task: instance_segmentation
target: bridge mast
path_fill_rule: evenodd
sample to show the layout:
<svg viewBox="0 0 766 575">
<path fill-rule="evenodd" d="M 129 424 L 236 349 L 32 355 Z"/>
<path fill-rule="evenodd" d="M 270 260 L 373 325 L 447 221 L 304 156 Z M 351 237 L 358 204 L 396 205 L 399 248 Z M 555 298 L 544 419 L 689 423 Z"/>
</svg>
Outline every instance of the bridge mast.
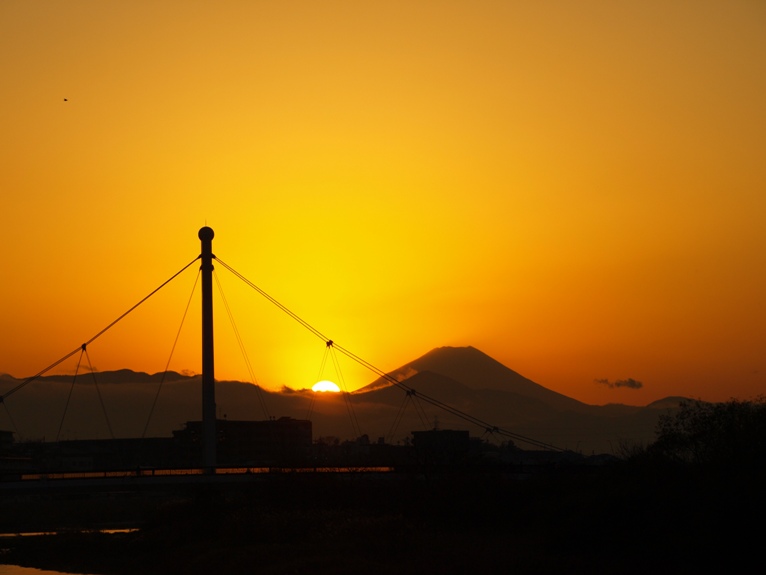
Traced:
<svg viewBox="0 0 766 575">
<path fill-rule="evenodd" d="M 202 435 L 203 465 L 207 473 L 215 473 L 216 463 L 216 415 L 214 365 L 212 281 L 213 264 L 212 241 L 215 232 L 209 227 L 205 226 L 199 230 L 198 236 L 201 241 L 202 308 Z"/>
</svg>

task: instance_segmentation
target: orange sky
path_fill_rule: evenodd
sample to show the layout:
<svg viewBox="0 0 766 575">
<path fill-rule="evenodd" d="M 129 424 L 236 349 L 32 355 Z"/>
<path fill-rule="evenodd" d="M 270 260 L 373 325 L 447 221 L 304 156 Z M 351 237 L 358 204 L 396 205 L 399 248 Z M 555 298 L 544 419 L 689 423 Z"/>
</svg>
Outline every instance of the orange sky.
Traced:
<svg viewBox="0 0 766 575">
<path fill-rule="evenodd" d="M 750 0 L 680 2 L 348 1 L 322 2 L 181 1 L 79 2 L 4 0 L 0 5 L 0 203 L 6 244 L 0 288 L 0 370 L 19 377 L 32 375 L 87 340 L 200 253 L 197 232 L 205 223 L 215 229 L 214 253 L 331 338 L 386 371 L 441 345 L 473 345 L 540 384 L 585 402 L 644 404 L 671 394 L 722 400 L 766 393 L 766 312 L 762 302 L 766 287 L 766 4 Z M 319 377 L 338 380 L 330 365 L 319 374 L 324 345 L 219 266 L 218 275 L 258 381 L 267 388 L 310 387 Z M 190 270 L 88 349 L 95 369 L 129 368 L 150 372 L 163 371 L 196 275 Z M 220 300 L 216 301 L 216 377 L 250 378 Z M 195 298 L 170 368 L 199 371 L 199 302 Z M 351 390 L 371 382 L 375 376 L 342 361 L 342 375 Z M 642 389 L 609 388 L 594 379 L 643 381 Z M 74 371 L 75 359 L 60 370 Z"/>
</svg>

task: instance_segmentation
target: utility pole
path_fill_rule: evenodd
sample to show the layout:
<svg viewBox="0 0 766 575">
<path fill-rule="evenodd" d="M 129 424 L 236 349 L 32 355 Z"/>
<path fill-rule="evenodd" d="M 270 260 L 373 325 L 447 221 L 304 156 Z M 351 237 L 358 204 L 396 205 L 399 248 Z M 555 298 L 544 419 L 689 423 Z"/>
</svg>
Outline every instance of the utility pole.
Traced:
<svg viewBox="0 0 766 575">
<path fill-rule="evenodd" d="M 201 241 L 202 310 L 202 436 L 203 466 L 207 474 L 215 474 L 216 468 L 216 413 L 214 367 L 213 313 L 212 290 L 213 255 L 212 250 L 212 240 L 215 232 L 209 227 L 205 226 L 199 230 L 198 236 Z"/>
</svg>

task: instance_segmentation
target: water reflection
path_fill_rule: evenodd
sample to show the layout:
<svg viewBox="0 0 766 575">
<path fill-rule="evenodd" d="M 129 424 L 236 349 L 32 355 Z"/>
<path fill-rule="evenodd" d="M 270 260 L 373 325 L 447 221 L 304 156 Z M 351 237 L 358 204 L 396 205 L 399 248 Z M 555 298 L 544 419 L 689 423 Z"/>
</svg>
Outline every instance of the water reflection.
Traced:
<svg viewBox="0 0 766 575">
<path fill-rule="evenodd" d="M 34 536 L 57 535 L 58 531 L 48 531 L 42 532 L 18 532 L 0 533 L 0 538 L 5 538 Z M 139 530 L 136 528 L 124 528 L 120 529 L 95 529 L 79 530 L 78 532 L 82 533 L 86 532 L 91 533 L 97 532 L 107 534 L 131 533 Z M 75 530 L 69 529 L 68 532 L 71 533 Z M 0 571 L 0 575 L 4 575 L 2 571 Z"/>
<path fill-rule="evenodd" d="M 57 571 L 44 570 L 17 566 L 13 565 L 6 565 L 0 564 L 0 575 L 79 575 Z M 82 575 L 86 574 L 78 574 Z"/>
</svg>

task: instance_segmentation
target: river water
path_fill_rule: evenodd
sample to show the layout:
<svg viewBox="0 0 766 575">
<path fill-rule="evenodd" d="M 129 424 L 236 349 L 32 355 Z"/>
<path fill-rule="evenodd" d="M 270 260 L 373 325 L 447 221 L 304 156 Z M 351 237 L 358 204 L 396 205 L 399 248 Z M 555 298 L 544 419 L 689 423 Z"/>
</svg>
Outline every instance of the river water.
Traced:
<svg viewBox="0 0 766 575">
<path fill-rule="evenodd" d="M 6 565 L 0 564 L 0 575 L 73 575 L 73 574 L 57 571 L 43 570 L 32 568 L 23 567 L 11 565 Z M 78 575 L 84 575 L 83 573 Z"/>
</svg>

